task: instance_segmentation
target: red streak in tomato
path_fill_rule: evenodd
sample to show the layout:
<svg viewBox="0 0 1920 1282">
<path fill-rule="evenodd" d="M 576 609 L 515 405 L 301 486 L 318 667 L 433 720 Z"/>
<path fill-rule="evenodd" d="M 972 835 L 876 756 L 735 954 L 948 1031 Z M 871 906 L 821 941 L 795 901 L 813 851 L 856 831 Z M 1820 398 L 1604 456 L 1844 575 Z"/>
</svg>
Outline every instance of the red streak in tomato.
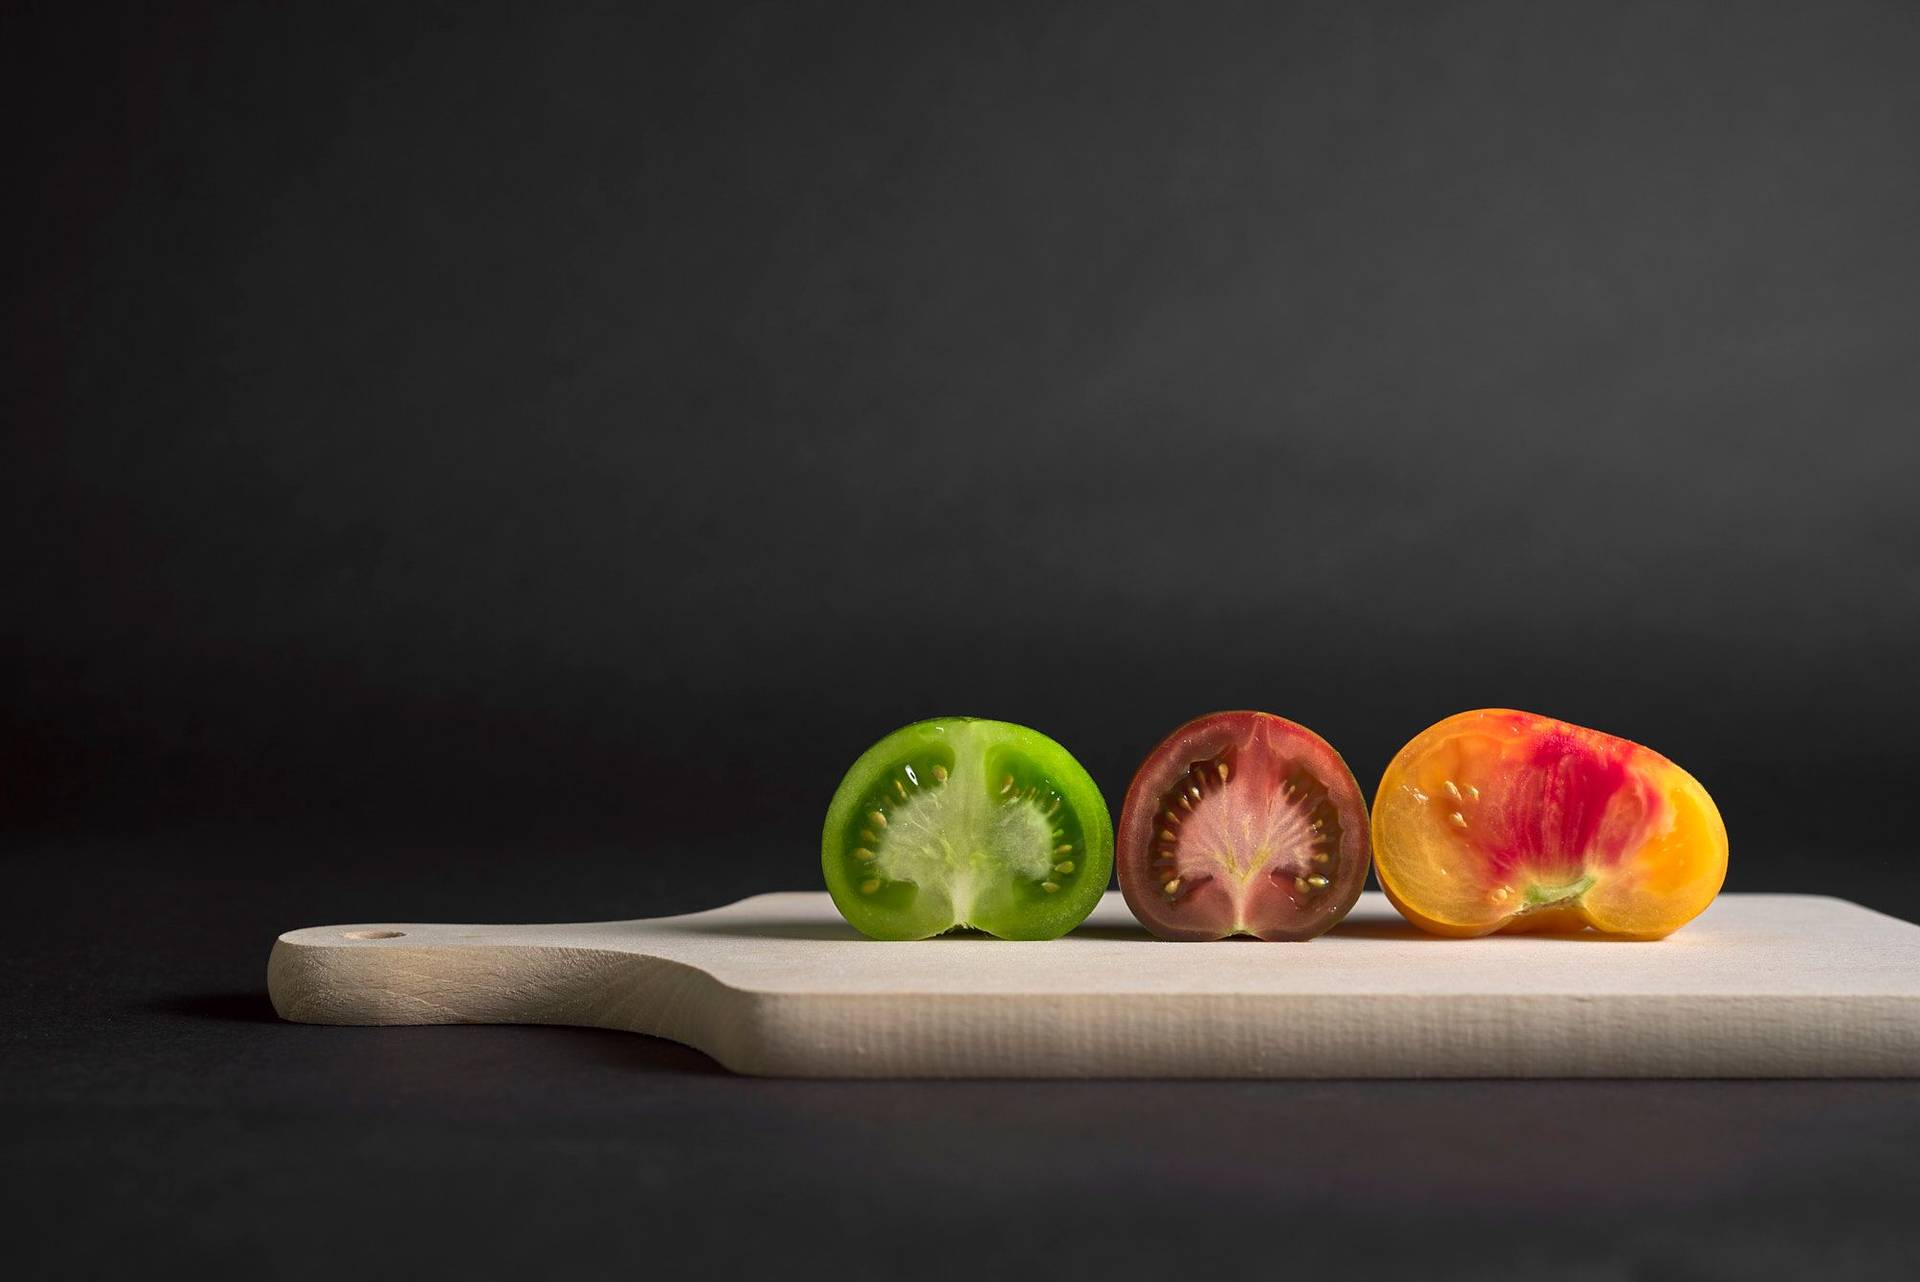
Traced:
<svg viewBox="0 0 1920 1282">
<path fill-rule="evenodd" d="M 1630 765 L 1631 744 L 1616 750 L 1595 747 L 1574 733 L 1558 732 L 1532 738 L 1523 761 L 1517 762 L 1495 812 L 1469 824 L 1470 839 L 1489 857 L 1490 870 L 1496 878 L 1578 876 L 1587 867 L 1610 867 L 1639 845 L 1664 806 L 1660 796 Z"/>
</svg>

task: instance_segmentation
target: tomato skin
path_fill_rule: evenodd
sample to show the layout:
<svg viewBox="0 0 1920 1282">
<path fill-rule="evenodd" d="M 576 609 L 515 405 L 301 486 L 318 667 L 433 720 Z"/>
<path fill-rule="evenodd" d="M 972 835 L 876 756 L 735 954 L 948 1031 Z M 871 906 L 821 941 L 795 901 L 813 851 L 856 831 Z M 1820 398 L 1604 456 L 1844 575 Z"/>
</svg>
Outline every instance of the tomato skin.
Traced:
<svg viewBox="0 0 1920 1282">
<path fill-rule="evenodd" d="M 1244 710 L 1208 714 L 1185 723 L 1160 742 L 1136 771 L 1123 804 L 1115 849 L 1120 886 L 1135 917 L 1157 937 L 1198 943 L 1241 933 L 1272 941 L 1303 941 L 1318 936 L 1347 916 L 1365 884 L 1370 854 L 1368 811 L 1358 784 L 1336 749 L 1308 728 L 1272 713 Z M 1207 851 L 1232 844 L 1237 832 L 1251 853 L 1247 859 L 1208 864 Z M 1191 779 L 1193 808 L 1177 797 Z"/>
<path fill-rule="evenodd" d="M 1697 780 L 1664 756 L 1630 740 L 1536 714 L 1491 707 L 1446 717 L 1410 740 L 1388 764 L 1373 804 L 1375 871 L 1390 901 L 1410 922 L 1436 935 L 1471 938 L 1492 933 L 1594 930 L 1626 938 L 1655 939 L 1670 933 L 1706 909 L 1725 879 L 1728 846 L 1725 826 L 1710 796 Z"/>
<path fill-rule="evenodd" d="M 822 872 L 835 905 L 852 926 L 877 940 L 923 939 L 966 925 L 1008 939 L 1053 939 L 1082 923 L 1106 889 L 1112 870 L 1112 821 L 1099 787 L 1064 747 L 1038 731 L 1011 723 L 966 717 L 942 717 L 912 723 L 882 738 L 854 761 L 835 792 L 822 829 Z M 900 839 L 902 815 L 891 807 L 923 799 L 918 789 L 939 803 L 904 823 L 905 831 L 924 835 L 911 878 L 901 873 L 886 842 Z M 1022 868 L 1007 866 L 993 858 L 994 840 L 1006 840 L 1013 853 L 1037 862 Z M 892 826 L 872 821 L 875 810 L 892 819 Z M 937 846 L 951 856 L 943 862 L 928 853 Z M 1013 829 L 993 826 L 1013 820 Z"/>
</svg>

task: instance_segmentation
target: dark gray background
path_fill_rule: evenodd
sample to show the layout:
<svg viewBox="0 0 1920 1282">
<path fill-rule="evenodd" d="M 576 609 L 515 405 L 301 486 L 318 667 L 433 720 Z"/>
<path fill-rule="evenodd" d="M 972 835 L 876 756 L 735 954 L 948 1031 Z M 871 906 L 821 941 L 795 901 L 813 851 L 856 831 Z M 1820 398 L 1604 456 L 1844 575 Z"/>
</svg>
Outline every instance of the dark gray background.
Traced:
<svg viewBox="0 0 1920 1282">
<path fill-rule="evenodd" d="M 618 1169 L 656 1172 L 652 1211 L 744 1250 L 714 1219 L 729 1178 L 669 1180 L 700 1148 L 628 1133 L 602 1110 L 640 1068 L 665 1117 L 738 1110 L 790 1142 L 772 1166 L 804 1182 L 839 1134 L 882 1187 L 970 1181 L 926 1164 L 984 1108 L 1037 1118 L 1074 1100 L 1090 1152 L 1156 1114 L 1222 1141 L 1221 1188 L 1173 1163 L 1146 1182 L 1291 1209 L 1293 1187 L 1231 1119 L 1312 1110 L 1331 1196 L 1376 1177 L 1336 1137 L 1390 1129 L 1436 1181 L 1463 1152 L 1538 1189 L 1531 1160 L 1447 1130 L 1446 1112 L 1602 1150 L 1561 1193 L 1632 1223 L 1656 1203 L 1604 1201 L 1698 1110 L 1711 1178 L 1671 1195 L 1725 1226 L 1674 1269 L 1710 1274 L 1751 1228 L 1790 1262 L 1775 1208 L 1894 1160 L 1818 1124 L 1826 1157 L 1770 1169 L 1747 1146 L 1831 1105 L 1875 1136 L 1914 1134 L 1907 1088 L 1443 1087 L 779 1087 L 714 1079 L 642 1039 L 461 1030 L 359 1035 L 255 1023 L 264 950 L 277 930 L 325 920 L 634 917 L 816 883 L 818 819 L 844 765 L 896 723 L 956 711 L 1033 723 L 1074 749 L 1114 801 L 1157 736 L 1204 709 L 1261 706 L 1312 725 L 1344 751 L 1366 789 L 1399 743 L 1447 712 L 1492 703 L 1550 713 L 1650 743 L 1706 782 L 1732 830 L 1731 889 L 1828 891 L 1915 917 L 1920 481 L 1920 15 L 1903 4 L 1252 4 L 48 6 L 9 16 L 1 87 L 29 190 L 11 264 L 0 561 L 0 818 L 29 942 L 9 1002 L 21 1190 L 67 1207 L 159 1186 L 119 1234 L 232 1264 L 287 1229 L 259 1205 L 261 1153 L 315 1146 L 319 1184 L 387 1205 L 419 1175 L 497 1219 L 512 1198 L 436 1127 L 492 1136 L 502 1162 L 573 1133 Z M 1472 1216 L 1551 1253 L 1570 1225 L 1486 1179 Z M 499 1092 L 448 1105 L 425 1086 L 474 1065 L 500 1067 Z M 1672 1220 L 1603 1269 L 1671 1260 L 1692 1219 Z M 1070 1137 L 1040 1126 L 1006 1153 L 1042 1172 Z M 1100 1223 L 1138 1263 L 1147 1219 L 1122 1202 Z M 899 1123 L 891 1148 L 861 1147 L 863 1099 Z M 770 1215 L 836 1225 L 813 1191 Z M 1004 1216 L 1071 1185 L 990 1197 Z M 574 1239 L 630 1247 L 604 1217 Z M 949 1240 L 883 1199 L 884 1219 Z"/>
</svg>

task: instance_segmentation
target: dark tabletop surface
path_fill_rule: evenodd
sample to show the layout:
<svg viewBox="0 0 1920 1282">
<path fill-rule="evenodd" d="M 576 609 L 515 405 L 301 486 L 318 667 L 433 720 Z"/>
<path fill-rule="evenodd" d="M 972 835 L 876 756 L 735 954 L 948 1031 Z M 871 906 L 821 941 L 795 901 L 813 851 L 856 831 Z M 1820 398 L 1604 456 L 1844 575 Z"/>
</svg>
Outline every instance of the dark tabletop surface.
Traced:
<svg viewBox="0 0 1920 1282">
<path fill-rule="evenodd" d="M 2 994 L 7 1053 L 0 1062 L 9 1253 L 47 1274 L 97 1274 L 113 1266 L 192 1267 L 213 1275 L 312 1276 L 458 1268 L 471 1275 L 749 1274 L 816 1260 L 853 1264 L 864 1275 L 989 1276 L 1046 1267 L 1075 1276 L 1246 1276 L 1290 1271 L 1424 1277 L 1695 1278 L 1911 1276 L 1920 1248 L 1911 1202 L 1920 1148 L 1920 1082 L 809 1082 L 740 1079 L 690 1049 L 636 1034 L 522 1027 L 330 1028 L 279 1023 L 263 995 L 265 954 L 278 930 L 335 920 L 623 917 L 704 907 L 717 886 L 652 887 L 630 911 L 576 912 L 608 868 L 588 850 L 566 852 L 510 897 L 469 848 L 381 847 L 230 832 L 116 839 L 39 838 L 11 843 L 6 858 L 26 939 Z"/>
</svg>

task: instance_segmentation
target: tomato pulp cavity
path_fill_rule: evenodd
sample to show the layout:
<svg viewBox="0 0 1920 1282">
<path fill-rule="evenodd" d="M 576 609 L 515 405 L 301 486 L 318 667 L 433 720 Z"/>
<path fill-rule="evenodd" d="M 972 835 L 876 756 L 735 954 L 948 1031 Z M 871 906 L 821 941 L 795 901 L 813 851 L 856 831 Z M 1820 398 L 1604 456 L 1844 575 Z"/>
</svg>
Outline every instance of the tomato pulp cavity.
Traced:
<svg viewBox="0 0 1920 1282">
<path fill-rule="evenodd" d="M 849 923 L 872 938 L 895 940 L 927 938 L 957 927 L 973 927 L 1007 939 L 1052 939 L 1083 922 L 1106 889 L 1112 866 L 1113 837 L 1109 813 L 1097 786 L 1074 758 L 1054 740 L 1024 726 L 970 718 L 941 718 L 911 724 L 884 737 L 854 762 L 832 799 L 823 832 L 822 865 L 829 892 Z"/>
<path fill-rule="evenodd" d="M 1384 774 L 1373 808 L 1374 864 L 1384 891 L 1410 922 L 1437 934 L 1472 937 L 1498 931 L 1593 929 L 1642 939 L 1664 936 L 1698 915 L 1718 893 L 1727 871 L 1728 839 L 1719 811 L 1703 787 L 1672 761 L 1637 743 L 1550 718 L 1506 709 L 1481 709 L 1451 716 L 1422 732 L 1397 753 Z"/>
<path fill-rule="evenodd" d="M 1327 931 L 1350 911 L 1367 879 L 1369 818 L 1359 786 L 1339 754 L 1319 735 L 1285 718 L 1254 710 L 1205 715 L 1180 727 L 1155 748 L 1135 774 L 1123 805 L 1117 847 L 1120 887 L 1137 919 L 1162 939 L 1200 941 L 1241 934 L 1268 940 L 1304 941 Z"/>
</svg>

